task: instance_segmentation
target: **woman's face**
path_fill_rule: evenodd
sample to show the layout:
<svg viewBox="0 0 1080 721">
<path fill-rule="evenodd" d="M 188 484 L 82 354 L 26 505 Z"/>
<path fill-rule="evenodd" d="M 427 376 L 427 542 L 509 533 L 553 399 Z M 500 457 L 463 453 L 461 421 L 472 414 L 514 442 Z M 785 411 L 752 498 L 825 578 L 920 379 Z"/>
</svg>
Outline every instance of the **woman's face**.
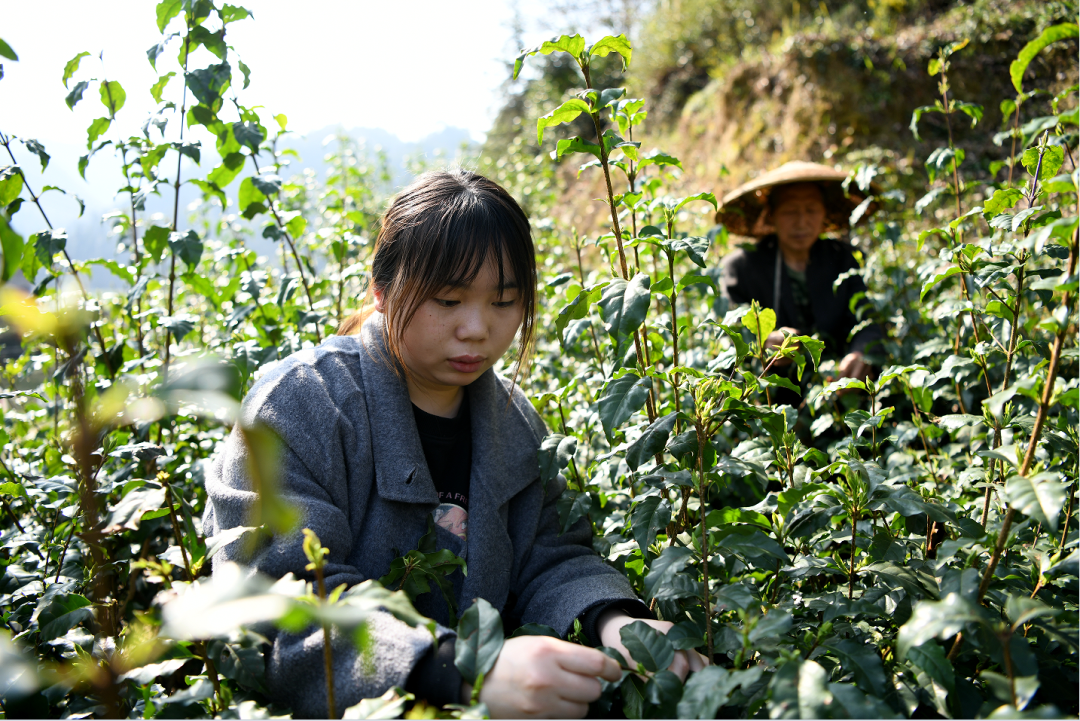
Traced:
<svg viewBox="0 0 1080 721">
<path fill-rule="evenodd" d="M 494 261 L 489 260 L 469 285 L 443 288 L 422 304 L 402 334 L 400 352 L 409 372 L 410 396 L 421 395 L 444 397 L 471 383 L 498 361 L 514 341 L 523 317 L 524 308 L 515 280 L 504 271 L 504 286 L 500 290 Z M 376 291 L 376 309 L 385 313 L 383 293 Z"/>
<path fill-rule="evenodd" d="M 799 183 L 780 187 L 774 190 L 774 202 L 770 217 L 771 225 L 775 228 L 781 248 L 791 253 L 800 254 L 807 253 L 823 231 L 826 213 L 822 192 L 816 185 L 808 183 Z"/>
</svg>

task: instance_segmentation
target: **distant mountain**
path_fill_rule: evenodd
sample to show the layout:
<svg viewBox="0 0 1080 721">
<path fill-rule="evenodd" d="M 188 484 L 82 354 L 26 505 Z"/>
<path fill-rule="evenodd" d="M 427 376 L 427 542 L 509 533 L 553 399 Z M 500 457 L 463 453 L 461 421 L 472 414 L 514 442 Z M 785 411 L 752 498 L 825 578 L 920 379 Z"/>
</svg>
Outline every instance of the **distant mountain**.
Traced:
<svg viewBox="0 0 1080 721">
<path fill-rule="evenodd" d="M 43 174 L 36 158 L 24 152 L 21 164 L 32 188 L 37 192 L 49 185 L 63 188 L 70 194 L 66 197 L 54 191 L 46 193 L 42 202 L 53 226 L 67 229 L 69 251 L 74 259 L 97 257 L 114 258 L 118 239 L 111 235 L 103 216 L 118 210 L 129 210 L 127 195 L 113 195 L 123 182 L 120 161 L 105 149 L 92 159 L 84 180 L 77 173 L 78 157 L 86 151 L 84 146 L 43 141 L 52 157 L 48 168 Z M 358 140 L 363 139 L 369 151 L 380 147 L 386 152 L 395 188 L 404 186 L 412 178 L 405 161 L 408 157 L 422 154 L 430 163 L 443 156 L 448 162 L 457 156 L 462 145 L 472 142 L 467 130 L 449 126 L 415 142 L 403 141 L 391 132 L 376 128 L 356 128 L 345 130 L 338 126 L 329 126 L 303 135 L 285 135 L 281 144 L 296 151 L 299 155 L 282 174 L 287 178 L 310 167 L 320 179 L 326 176 L 327 165 L 323 158 L 334 148 L 323 141 L 342 133 Z M 141 218 L 152 218 L 158 214 L 161 225 L 171 222 L 174 198 L 171 187 L 161 186 L 160 195 L 148 197 Z M 27 202 L 13 220 L 13 228 L 25 237 L 43 229 L 45 224 L 36 208 Z M 221 162 L 211 142 L 203 141 L 198 172 L 204 175 Z M 200 194 L 196 187 L 184 184 L 180 191 L 181 214 Z M 108 272 L 98 269 L 91 284 L 99 288 L 113 287 L 115 281 Z M 195 171 L 191 159 L 183 158 L 181 178 L 194 177 Z M 255 244 L 257 251 L 272 256 L 273 244 L 260 238 Z M 226 190 L 234 204 L 241 175 Z M 80 196 L 87 207 L 81 217 L 73 196 Z M 162 166 L 175 168 L 174 156 Z M 250 164 L 244 175 L 251 174 Z"/>
<path fill-rule="evenodd" d="M 357 128 L 345 130 L 339 127 L 330 126 L 301 136 L 285 136 L 282 145 L 298 151 L 301 160 L 293 166 L 297 171 L 306 168 L 315 169 L 320 177 L 325 173 L 326 165 L 322 158 L 333 149 L 333 143 L 325 142 L 342 133 L 358 140 L 363 139 L 369 151 L 380 148 L 386 152 L 396 188 L 402 187 L 412 179 L 404 163 L 407 157 L 421 153 L 431 160 L 439 153 L 449 161 L 456 157 L 462 145 L 472 143 L 469 132 L 461 128 L 447 127 L 416 142 L 405 142 L 386 130 L 374 128 Z"/>
</svg>

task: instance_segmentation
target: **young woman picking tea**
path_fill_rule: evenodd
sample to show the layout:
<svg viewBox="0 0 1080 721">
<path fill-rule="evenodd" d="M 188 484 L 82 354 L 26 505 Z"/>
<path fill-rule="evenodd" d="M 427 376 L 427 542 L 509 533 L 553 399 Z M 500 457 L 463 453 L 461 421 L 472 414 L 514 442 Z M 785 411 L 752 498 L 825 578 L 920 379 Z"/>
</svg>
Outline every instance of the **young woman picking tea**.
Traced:
<svg viewBox="0 0 1080 721">
<path fill-rule="evenodd" d="M 415 547 L 433 517 L 438 546 L 466 559 L 469 573 L 449 576 L 459 612 L 481 597 L 501 612 L 507 629 L 529 622 L 550 625 L 565 637 L 578 619 L 592 644 L 614 647 L 633 663 L 618 630 L 638 617 L 664 632 L 673 624 L 654 620 L 623 577 L 593 552 L 589 524 L 584 518 L 560 536 L 556 503 L 565 485 L 561 478 L 544 486 L 539 479 L 537 451 L 547 429 L 517 384 L 491 370 L 517 338 L 519 374 L 525 364 L 535 325 L 536 269 L 529 220 L 502 187 L 472 172 L 427 172 L 396 197 L 384 217 L 372 265 L 373 307 L 346 321 L 335 338 L 289 357 L 261 378 L 245 399 L 242 424 L 270 428 L 282 442 L 282 495 L 302 512 L 300 527 L 311 528 L 330 551 L 325 572 L 327 589 L 383 576 L 397 556 Z M 451 611 L 438 593 L 418 596 L 416 608 L 439 623 L 436 638 L 380 612 L 369 625 L 372 653 L 362 660 L 348 637 L 333 637 L 335 687 L 340 709 L 399 685 L 434 704 L 463 702 L 471 691 L 453 666 L 455 635 L 449 627 Z M 595 649 L 548 637 L 525 636 L 507 640 L 479 695 L 495 717 L 581 717 L 601 692 L 600 679 L 618 680 L 617 663 Z M 276 633 L 267 671 L 271 689 L 299 715 L 327 715 L 321 628 L 304 634 Z M 247 472 L 247 451 L 238 432 L 232 433 L 208 476 L 207 534 L 245 524 L 257 499 Z M 236 560 L 271 576 L 308 576 L 299 532 L 274 538 L 250 556 L 235 542 L 214 560 Z M 691 651 L 680 651 L 670 669 L 682 677 L 704 665 L 704 658 Z"/>
</svg>

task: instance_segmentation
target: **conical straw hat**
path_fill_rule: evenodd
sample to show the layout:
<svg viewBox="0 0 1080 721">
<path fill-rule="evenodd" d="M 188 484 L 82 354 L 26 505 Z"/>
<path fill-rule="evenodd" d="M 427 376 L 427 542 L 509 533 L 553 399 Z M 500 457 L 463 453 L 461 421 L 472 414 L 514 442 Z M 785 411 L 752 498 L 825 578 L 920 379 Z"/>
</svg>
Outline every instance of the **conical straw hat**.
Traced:
<svg viewBox="0 0 1080 721">
<path fill-rule="evenodd" d="M 800 161 L 791 161 L 748 182 L 725 195 L 720 208 L 716 214 L 716 223 L 724 225 L 731 234 L 761 237 L 771 231 L 765 222 L 769 193 L 775 186 L 809 182 L 818 184 L 824 193 L 826 210 L 825 232 L 849 229 L 850 213 L 864 200 L 865 196 L 854 183 L 849 186 L 848 195 L 844 193 L 842 183 L 848 176 L 848 172 L 825 165 Z M 865 220 L 879 208 L 876 201 L 871 203 L 860 220 Z M 881 191 L 876 185 L 872 185 L 871 191 L 877 195 Z"/>
</svg>

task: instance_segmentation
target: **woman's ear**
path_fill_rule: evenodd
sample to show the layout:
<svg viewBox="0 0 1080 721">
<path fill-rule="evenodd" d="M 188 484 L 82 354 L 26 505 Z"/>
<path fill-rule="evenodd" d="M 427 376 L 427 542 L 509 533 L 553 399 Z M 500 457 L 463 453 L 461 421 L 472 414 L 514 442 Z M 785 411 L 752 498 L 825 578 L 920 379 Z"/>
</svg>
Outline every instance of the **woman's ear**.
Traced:
<svg viewBox="0 0 1080 721">
<path fill-rule="evenodd" d="M 384 290 L 376 286 L 373 291 L 375 310 L 380 313 L 385 313 Z"/>
</svg>

